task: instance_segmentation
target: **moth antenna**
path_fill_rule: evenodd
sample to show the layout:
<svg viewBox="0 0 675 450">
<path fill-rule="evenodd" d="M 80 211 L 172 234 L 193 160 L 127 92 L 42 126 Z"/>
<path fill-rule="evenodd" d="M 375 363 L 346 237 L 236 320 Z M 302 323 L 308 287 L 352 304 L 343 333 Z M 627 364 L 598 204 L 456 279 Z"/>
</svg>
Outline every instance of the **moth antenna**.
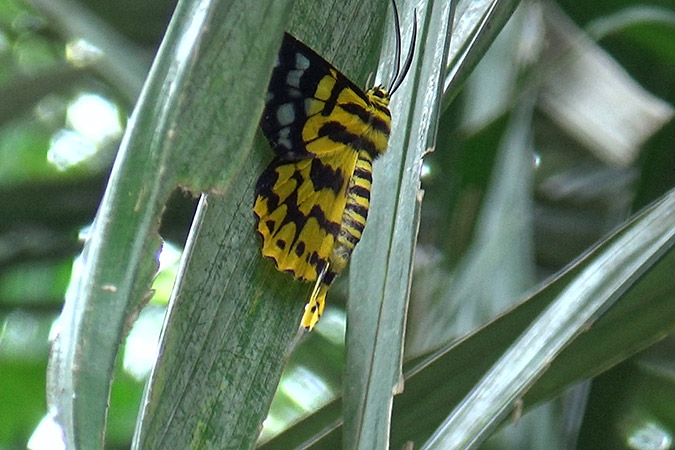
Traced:
<svg viewBox="0 0 675 450">
<path fill-rule="evenodd" d="M 395 51 L 395 63 L 394 72 L 392 78 L 392 88 L 399 74 L 401 53 L 401 35 L 399 14 L 395 0 L 392 0 L 392 4 L 394 13 L 395 29 L 396 40 Z"/>
<path fill-rule="evenodd" d="M 407 58 L 400 72 L 397 71 L 397 77 L 394 81 L 390 90 L 389 95 L 393 95 L 393 94 L 398 88 L 402 83 L 406 76 L 412 64 L 414 54 L 414 50 L 416 41 L 417 28 L 416 9 L 414 13 L 413 29 Z M 400 35 L 397 40 L 400 42 Z"/>
</svg>

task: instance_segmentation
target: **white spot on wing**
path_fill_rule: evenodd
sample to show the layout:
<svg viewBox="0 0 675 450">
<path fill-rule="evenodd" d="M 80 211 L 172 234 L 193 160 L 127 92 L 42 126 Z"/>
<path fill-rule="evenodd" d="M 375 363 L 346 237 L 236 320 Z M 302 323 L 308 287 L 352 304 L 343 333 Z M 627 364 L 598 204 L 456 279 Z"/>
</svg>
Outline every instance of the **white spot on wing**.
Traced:
<svg viewBox="0 0 675 450">
<path fill-rule="evenodd" d="M 278 144 L 290 150 L 292 147 L 291 141 L 289 139 L 283 138 L 285 139 L 280 139 L 278 140 Z"/>
<path fill-rule="evenodd" d="M 295 116 L 294 105 L 291 103 L 286 103 L 278 107 L 277 112 L 277 120 L 279 124 L 283 126 L 291 124 L 295 120 Z"/>
<path fill-rule="evenodd" d="M 286 83 L 291 86 L 298 88 L 300 87 L 300 79 L 302 76 L 304 72 L 304 70 L 290 70 L 287 75 Z"/>
<path fill-rule="evenodd" d="M 308 58 L 304 55 L 300 53 L 296 53 L 296 68 L 301 70 L 302 72 L 310 66 L 310 62 Z"/>
<path fill-rule="evenodd" d="M 278 134 L 280 139 L 285 139 L 289 137 L 290 133 L 290 127 L 287 126 L 280 129 Z"/>
</svg>

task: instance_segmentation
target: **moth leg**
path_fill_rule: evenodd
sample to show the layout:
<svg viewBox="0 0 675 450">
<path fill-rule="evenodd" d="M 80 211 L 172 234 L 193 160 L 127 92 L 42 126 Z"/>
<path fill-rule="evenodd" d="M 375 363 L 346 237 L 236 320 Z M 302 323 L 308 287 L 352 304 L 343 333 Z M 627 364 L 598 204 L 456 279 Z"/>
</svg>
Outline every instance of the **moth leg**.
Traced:
<svg viewBox="0 0 675 450">
<path fill-rule="evenodd" d="M 302 318 L 301 325 L 307 331 L 311 331 L 317 323 L 324 311 L 326 295 L 328 291 L 330 284 L 326 278 L 327 270 L 329 264 L 326 264 L 320 273 L 318 277 L 308 302 L 305 307 L 305 311 Z"/>
</svg>

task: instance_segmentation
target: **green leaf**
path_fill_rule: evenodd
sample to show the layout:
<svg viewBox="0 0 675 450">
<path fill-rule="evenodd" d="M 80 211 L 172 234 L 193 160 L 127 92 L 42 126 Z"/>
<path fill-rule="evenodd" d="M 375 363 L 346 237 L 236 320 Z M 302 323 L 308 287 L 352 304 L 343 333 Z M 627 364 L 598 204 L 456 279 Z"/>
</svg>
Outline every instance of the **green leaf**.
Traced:
<svg viewBox="0 0 675 450">
<path fill-rule="evenodd" d="M 134 448 L 249 448 L 254 445 L 298 330 L 303 301 L 307 298 L 307 286 L 276 270 L 271 262 L 261 258 L 259 243 L 254 231 L 252 204 L 254 182 L 271 158 L 270 146 L 262 139 L 257 139 L 254 152 L 236 175 L 225 197 L 203 196 L 189 239 L 161 345 L 161 353 L 146 393 L 144 413 L 139 421 Z M 383 15 L 372 14 L 372 6 L 355 1 L 351 3 L 360 7 L 355 10 L 345 3 L 344 13 L 335 10 L 319 12 L 336 22 L 345 17 L 352 17 L 343 42 L 345 48 L 356 47 L 362 39 L 356 31 L 365 18 L 383 20 Z M 322 44 L 312 42 L 306 23 L 290 27 L 307 43 L 321 52 Z M 363 60 L 366 56 L 357 54 L 348 62 L 352 65 Z M 308 2 L 298 4 L 295 10 L 314 5 Z"/>
<path fill-rule="evenodd" d="M 263 169 L 267 158 L 256 151 L 255 156 L 236 178 L 237 182 L 225 198 L 205 196 L 201 199 L 194 225 L 185 251 L 179 280 L 174 288 L 169 315 L 164 330 L 159 358 L 153 371 L 144 402 L 145 408 L 138 422 L 134 448 L 143 449 L 166 448 L 249 448 L 254 445 L 286 359 L 289 345 L 297 334 L 305 286 L 277 272 L 269 261 L 262 261 L 252 221 L 251 202 L 245 201 L 253 198 L 253 180 Z"/>
<path fill-rule="evenodd" d="M 424 51 L 417 54 L 408 80 L 395 95 L 392 105 L 392 133 L 388 152 L 374 166 L 372 208 L 362 242 L 355 252 L 351 268 L 351 280 L 346 343 L 345 410 L 344 447 L 349 448 L 388 448 L 390 416 L 394 394 L 400 391 L 403 343 L 415 245 L 419 223 L 419 208 L 421 204 L 420 179 L 422 157 L 434 140 L 434 131 L 440 107 L 439 87 L 442 83 L 448 50 L 454 3 L 438 0 L 414 12 L 411 4 L 402 13 L 403 31 L 412 28 L 414 14 L 419 14 L 420 46 Z M 392 67 L 386 66 L 382 73 L 393 73 Z M 392 25 L 390 34 L 397 32 Z"/>
<path fill-rule="evenodd" d="M 245 2 L 210 2 L 184 1 L 178 7 L 125 134 L 106 192 L 77 270 L 74 274 L 59 325 L 59 333 L 53 346 L 48 377 L 48 396 L 50 411 L 62 429 L 68 448 L 101 449 L 113 366 L 120 342 L 147 296 L 151 281 L 157 267 L 155 257 L 160 245 L 157 232 L 160 216 L 169 195 L 179 184 L 197 191 L 208 189 L 224 192 L 233 182 L 232 175 L 246 165 L 252 138 L 263 106 L 263 97 L 283 25 L 284 1 L 262 5 Z M 262 28 L 276 29 L 277 33 L 257 33 Z"/>
<path fill-rule="evenodd" d="M 449 50 L 448 71 L 444 86 L 443 110 L 445 110 L 458 93 L 463 84 L 489 48 L 520 2 L 519 0 L 481 0 L 459 2 L 455 16 L 453 30 L 453 41 Z"/>
<path fill-rule="evenodd" d="M 449 48 L 450 26 L 453 20 L 454 3 L 438 1 L 419 8 L 421 35 L 418 48 L 422 55 L 416 65 L 419 74 L 413 96 L 418 101 L 411 104 L 408 118 L 397 118 L 405 112 L 392 105 L 394 119 L 409 125 L 405 129 L 394 125 L 390 151 L 376 164 L 372 208 L 362 242 L 355 252 L 351 267 L 350 300 L 348 311 L 347 344 L 347 371 L 345 383 L 345 415 L 344 446 L 348 448 L 378 448 L 388 446 L 392 396 L 401 389 L 401 366 L 402 344 L 419 215 L 420 198 L 419 183 L 422 156 L 434 148 L 441 94 L 443 71 L 448 53 L 452 56 L 458 50 Z M 333 403 L 310 419 L 318 437 L 339 424 L 338 403 Z M 475 38 L 473 26 L 478 28 L 486 16 L 476 16 L 473 12 L 461 17 L 469 26 L 453 37 L 461 44 L 452 44 L 461 49 L 463 43 L 471 50 L 470 39 Z M 302 446 L 313 440 L 306 432 L 296 436 L 287 432 L 264 446 L 270 448 Z M 503 15 L 500 24 L 480 32 L 483 42 L 492 41 L 509 15 Z M 473 49 L 462 63 L 475 59 Z M 397 128 L 406 134 L 400 145 Z M 401 145 L 405 147 L 405 152 L 393 152 Z M 323 439 L 321 447 L 332 447 Z M 336 442 L 332 432 L 327 439 Z M 400 91 L 395 98 L 399 98 L 406 91 Z"/>
<path fill-rule="evenodd" d="M 675 243 L 675 191 L 641 215 L 641 219 L 628 228 L 617 241 L 608 243 L 600 250 L 596 250 L 594 260 L 577 275 L 496 362 L 423 447 L 433 449 L 476 448 L 514 407 L 515 403 L 548 368 L 557 355 L 573 340 L 595 322 L 601 314 L 613 304 L 619 296 L 658 261 Z"/>
</svg>

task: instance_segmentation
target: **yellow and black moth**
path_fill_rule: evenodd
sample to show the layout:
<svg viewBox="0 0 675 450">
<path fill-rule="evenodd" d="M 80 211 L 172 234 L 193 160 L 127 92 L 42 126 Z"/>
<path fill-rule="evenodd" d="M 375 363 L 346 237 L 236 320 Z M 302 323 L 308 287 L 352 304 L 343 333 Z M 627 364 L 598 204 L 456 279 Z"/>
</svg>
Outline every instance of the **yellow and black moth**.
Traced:
<svg viewBox="0 0 675 450">
<path fill-rule="evenodd" d="M 364 92 L 314 51 L 288 33 L 284 35 L 277 62 L 270 81 L 261 126 L 276 155 L 258 180 L 255 190 L 254 212 L 257 219 L 257 230 L 263 240 L 262 253 L 274 261 L 278 270 L 290 273 L 297 279 L 316 282 L 301 322 L 305 329 L 312 330 L 324 310 L 326 294 L 335 277 L 345 268 L 356 244 L 360 241 L 369 210 L 373 160 L 386 151 L 390 132 L 391 116 L 388 108 L 390 97 L 402 82 L 411 64 L 416 31 L 416 20 L 408 58 L 400 71 L 400 33 L 398 15 L 394 4 L 397 37 L 396 56 L 396 69 L 390 89 L 378 85 Z"/>
</svg>

